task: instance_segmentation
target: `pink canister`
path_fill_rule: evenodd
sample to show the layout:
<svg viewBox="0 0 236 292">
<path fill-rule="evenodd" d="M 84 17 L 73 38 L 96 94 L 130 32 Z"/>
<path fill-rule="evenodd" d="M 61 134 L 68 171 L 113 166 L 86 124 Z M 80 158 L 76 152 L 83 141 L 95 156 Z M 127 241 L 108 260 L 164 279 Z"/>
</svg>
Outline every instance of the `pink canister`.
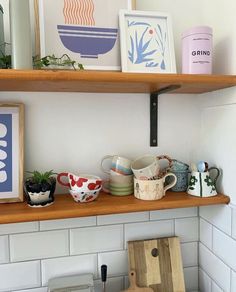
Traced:
<svg viewBox="0 0 236 292">
<path fill-rule="evenodd" d="M 212 28 L 205 26 L 199 26 L 189 29 L 182 34 L 182 74 L 212 74 Z"/>
</svg>

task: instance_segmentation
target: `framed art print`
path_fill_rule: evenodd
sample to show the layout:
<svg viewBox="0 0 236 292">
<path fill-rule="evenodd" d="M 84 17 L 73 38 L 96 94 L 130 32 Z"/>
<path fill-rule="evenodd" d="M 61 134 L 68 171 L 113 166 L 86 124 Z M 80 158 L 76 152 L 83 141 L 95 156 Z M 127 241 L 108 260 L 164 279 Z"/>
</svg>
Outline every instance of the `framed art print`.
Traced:
<svg viewBox="0 0 236 292">
<path fill-rule="evenodd" d="M 152 73 L 176 73 L 176 68 L 174 46 L 171 19 L 169 14 L 157 12 L 136 11 L 121 10 L 119 16 L 121 47 L 121 52 L 122 72 L 129 72 Z"/>
<path fill-rule="evenodd" d="M 41 57 L 49 55 L 54 55 L 59 58 L 65 53 L 73 60 L 84 65 L 84 69 L 107 70 L 119 70 L 121 66 L 120 61 L 120 55 L 119 32 L 118 28 L 119 24 L 119 9 L 132 9 L 134 6 L 134 0 L 45 0 L 38 0 L 39 6 L 39 22 Z"/>
<path fill-rule="evenodd" d="M 24 105 L 22 104 L 6 103 L 0 103 L 0 203 L 11 202 L 18 202 L 23 201 L 23 174 L 24 152 Z"/>
</svg>

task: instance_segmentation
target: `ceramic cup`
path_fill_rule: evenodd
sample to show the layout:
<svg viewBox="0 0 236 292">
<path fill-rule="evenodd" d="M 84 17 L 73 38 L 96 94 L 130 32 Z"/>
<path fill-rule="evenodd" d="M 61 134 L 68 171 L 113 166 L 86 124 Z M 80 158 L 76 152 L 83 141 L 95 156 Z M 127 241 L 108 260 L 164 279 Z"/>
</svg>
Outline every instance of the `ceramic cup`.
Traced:
<svg viewBox="0 0 236 292">
<path fill-rule="evenodd" d="M 101 168 L 103 172 L 107 174 L 111 174 L 111 171 L 115 173 L 113 174 L 120 175 L 128 175 L 132 174 L 131 165 L 131 160 L 127 159 L 127 158 L 116 155 L 107 155 L 103 157 L 101 161 Z M 111 166 L 109 169 L 105 169 L 104 164 L 105 160 L 106 161 L 109 160 L 110 160 L 111 164 Z"/>
<path fill-rule="evenodd" d="M 220 174 L 220 170 L 219 169 L 215 167 L 211 167 L 208 171 L 204 172 L 192 172 L 190 178 L 188 186 L 187 193 L 194 196 L 204 197 L 208 197 L 212 196 L 217 195 L 216 184 L 216 182 Z M 213 179 L 211 175 L 210 177 L 211 170 L 212 171 L 215 170 L 216 174 L 214 178 Z"/>
<path fill-rule="evenodd" d="M 151 155 L 145 155 L 138 158 L 131 163 L 131 168 L 133 172 L 136 179 L 143 180 L 149 180 L 157 178 L 160 178 L 166 174 L 167 170 L 172 166 L 172 162 L 171 158 L 166 155 L 156 156 L 158 157 Z M 167 160 L 168 162 L 168 167 L 161 170 L 160 164 L 159 160 Z"/>
<path fill-rule="evenodd" d="M 102 179 L 97 176 L 93 175 L 85 174 L 81 174 L 78 176 L 72 173 L 71 173 L 63 172 L 65 173 L 60 173 L 57 177 L 57 179 L 58 183 L 64 186 L 69 187 L 71 191 L 78 192 L 93 190 L 96 190 L 100 188 L 102 184 Z M 61 179 L 64 177 L 67 181 L 68 182 L 65 182 Z"/>
<path fill-rule="evenodd" d="M 133 190 L 134 186 L 133 181 L 133 175 L 119 176 L 115 175 L 111 175 L 109 179 L 103 182 L 103 188 L 102 186 L 103 191 L 104 191 L 113 195 L 120 195 L 120 196 L 133 194 Z"/>
<path fill-rule="evenodd" d="M 137 199 L 146 200 L 158 200 L 162 198 L 165 195 L 166 191 L 175 185 L 177 180 L 176 176 L 172 173 L 167 173 L 169 174 L 165 174 L 162 178 L 154 180 L 140 180 L 135 178 L 134 181 L 134 195 Z M 171 177 L 173 178 L 171 183 L 165 186 L 164 186 L 166 178 L 169 178 L 167 177 Z"/>
<path fill-rule="evenodd" d="M 77 191 L 69 190 L 71 195 L 72 195 L 73 199 L 77 202 L 83 203 L 87 203 L 95 200 L 98 196 L 101 189 L 101 187 L 98 189 L 94 190 L 90 190 L 78 192 Z"/>
</svg>

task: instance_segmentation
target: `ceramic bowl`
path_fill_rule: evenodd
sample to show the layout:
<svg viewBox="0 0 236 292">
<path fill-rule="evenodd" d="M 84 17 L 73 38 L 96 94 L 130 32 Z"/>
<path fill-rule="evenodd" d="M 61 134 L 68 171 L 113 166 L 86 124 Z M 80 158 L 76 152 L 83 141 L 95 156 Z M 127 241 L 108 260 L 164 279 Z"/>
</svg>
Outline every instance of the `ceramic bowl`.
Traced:
<svg viewBox="0 0 236 292">
<path fill-rule="evenodd" d="M 70 193 L 75 201 L 78 202 L 85 203 L 93 201 L 97 198 L 101 190 L 101 186 L 99 189 L 95 190 L 90 190 L 79 192 L 71 190 L 70 189 Z"/>
<path fill-rule="evenodd" d="M 97 58 L 99 54 L 104 54 L 110 51 L 114 47 L 117 37 L 118 29 L 110 28 L 102 28 L 89 26 L 61 25 L 57 26 L 58 31 L 61 41 L 66 48 L 71 51 L 76 53 L 80 53 L 81 58 Z"/>
</svg>

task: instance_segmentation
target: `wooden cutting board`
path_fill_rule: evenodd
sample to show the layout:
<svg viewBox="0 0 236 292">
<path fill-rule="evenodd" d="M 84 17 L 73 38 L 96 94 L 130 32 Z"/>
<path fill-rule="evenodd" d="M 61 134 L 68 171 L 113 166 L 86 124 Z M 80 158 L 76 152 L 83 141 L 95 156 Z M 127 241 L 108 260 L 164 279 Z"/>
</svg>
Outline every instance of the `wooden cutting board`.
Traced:
<svg viewBox="0 0 236 292">
<path fill-rule="evenodd" d="M 138 287 L 136 284 L 136 275 L 135 271 L 130 271 L 129 273 L 129 277 L 130 287 L 126 290 L 121 292 L 132 292 L 130 291 L 137 292 L 153 292 L 153 289 L 145 287 Z"/>
<path fill-rule="evenodd" d="M 148 287 L 152 288 L 154 292 L 185 292 L 185 288 L 183 270 L 180 246 L 179 237 L 171 237 L 169 238 L 163 238 L 147 240 L 132 241 L 128 242 L 129 265 L 131 270 L 135 271 L 137 276 L 136 283 L 139 287 Z"/>
</svg>

